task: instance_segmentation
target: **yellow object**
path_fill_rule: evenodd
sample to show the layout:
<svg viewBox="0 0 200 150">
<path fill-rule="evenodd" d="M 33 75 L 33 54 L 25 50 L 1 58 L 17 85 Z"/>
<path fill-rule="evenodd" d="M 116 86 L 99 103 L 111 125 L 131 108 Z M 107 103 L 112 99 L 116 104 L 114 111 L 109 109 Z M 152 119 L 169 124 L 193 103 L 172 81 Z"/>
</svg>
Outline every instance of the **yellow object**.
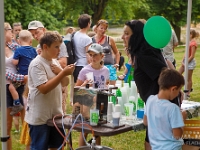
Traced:
<svg viewBox="0 0 200 150">
<path fill-rule="evenodd" d="M 183 137 L 181 138 L 186 139 L 200 139 L 200 120 L 185 120 L 184 123 L 185 123 L 185 127 L 183 128 L 184 130 Z"/>
<path fill-rule="evenodd" d="M 20 137 L 20 143 L 26 145 L 26 146 L 30 145 L 31 141 L 31 138 L 29 134 L 29 128 L 28 123 L 24 121 L 22 127 L 22 129 Z"/>
</svg>

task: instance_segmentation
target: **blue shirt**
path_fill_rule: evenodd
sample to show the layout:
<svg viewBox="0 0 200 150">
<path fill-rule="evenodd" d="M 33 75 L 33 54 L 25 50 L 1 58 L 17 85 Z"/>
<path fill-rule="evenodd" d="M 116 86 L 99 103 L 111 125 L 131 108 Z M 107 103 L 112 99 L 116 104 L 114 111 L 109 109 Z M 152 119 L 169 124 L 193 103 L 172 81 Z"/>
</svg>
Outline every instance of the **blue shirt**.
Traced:
<svg viewBox="0 0 200 150">
<path fill-rule="evenodd" d="M 145 112 L 144 112 L 147 117 L 148 129 L 149 138 L 152 149 L 153 150 L 180 150 L 183 144 L 183 140 L 181 139 L 178 140 L 173 137 L 172 129 L 175 128 L 179 128 L 184 126 L 182 115 L 179 107 L 168 100 L 162 99 L 158 99 L 157 95 L 151 95 L 147 100 L 146 106 L 145 108 Z"/>
<path fill-rule="evenodd" d="M 14 53 L 13 59 L 19 60 L 19 62 L 17 66 L 18 73 L 23 75 L 27 75 L 28 73 L 28 68 L 31 61 L 37 56 L 37 52 L 36 52 L 35 48 L 34 48 L 30 46 L 22 46 L 18 48 L 17 48 Z"/>
</svg>

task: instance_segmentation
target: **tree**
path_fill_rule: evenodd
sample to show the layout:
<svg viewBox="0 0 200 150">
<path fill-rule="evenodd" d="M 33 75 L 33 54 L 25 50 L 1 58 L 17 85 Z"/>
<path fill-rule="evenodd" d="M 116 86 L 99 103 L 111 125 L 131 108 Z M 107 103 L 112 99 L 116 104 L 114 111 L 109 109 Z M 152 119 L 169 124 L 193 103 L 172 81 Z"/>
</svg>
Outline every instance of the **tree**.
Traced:
<svg viewBox="0 0 200 150">
<path fill-rule="evenodd" d="M 21 22 L 23 26 L 23 28 L 27 28 L 29 22 L 33 20 L 38 20 L 44 23 L 45 27 L 46 27 L 49 29 L 58 29 L 64 25 L 62 24 L 66 22 L 65 20 L 61 20 L 59 21 L 57 17 L 58 17 L 60 12 L 63 8 L 63 6 L 55 0 L 47 0 L 49 1 L 41 0 L 4 0 L 4 3 L 5 21 L 9 22 L 11 24 L 15 22 Z"/>
<path fill-rule="evenodd" d="M 186 24 L 187 14 L 187 7 L 188 1 L 186 0 L 167 0 L 163 1 L 157 0 L 148 0 L 147 2 L 151 9 L 150 11 L 152 16 L 155 15 L 160 15 L 165 17 L 171 24 L 174 29 L 176 34 L 179 41 L 180 43 L 181 27 L 182 26 Z M 195 0 L 192 6 L 192 19 L 190 20 L 197 20 L 197 17 L 200 10 L 200 0 Z"/>
</svg>

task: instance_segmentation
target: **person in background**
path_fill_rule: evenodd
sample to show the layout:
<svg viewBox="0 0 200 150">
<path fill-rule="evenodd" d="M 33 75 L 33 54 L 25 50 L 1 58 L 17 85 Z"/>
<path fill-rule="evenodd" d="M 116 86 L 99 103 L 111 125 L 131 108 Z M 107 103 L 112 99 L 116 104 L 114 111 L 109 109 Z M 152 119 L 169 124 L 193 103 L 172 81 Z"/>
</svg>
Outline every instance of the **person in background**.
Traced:
<svg viewBox="0 0 200 150">
<path fill-rule="evenodd" d="M 169 42 L 163 49 L 163 55 L 167 60 L 171 61 L 171 62 L 174 66 L 176 69 L 176 61 L 174 57 L 174 49 L 178 44 L 178 40 L 176 35 L 173 29 L 172 28 L 172 33 L 171 38 Z"/>
<path fill-rule="evenodd" d="M 64 40 L 68 41 L 71 41 L 71 35 L 76 31 L 74 27 L 68 27 L 66 30 L 66 35 L 63 36 L 63 40 L 66 41 Z"/>
<path fill-rule="evenodd" d="M 129 62 L 125 63 L 125 68 L 123 74 L 118 76 L 119 81 L 120 80 L 124 80 L 125 83 L 128 83 L 128 78 L 131 73 L 131 67 L 133 69 L 134 68 L 134 64 L 132 62 L 130 55 L 127 50 L 127 48 L 125 48 L 125 52 L 128 57 L 128 61 Z"/>
<path fill-rule="evenodd" d="M 92 38 L 93 43 L 97 43 L 101 45 L 103 48 L 105 56 L 104 59 L 104 65 L 109 69 L 110 75 L 110 85 L 115 85 L 117 79 L 117 75 L 116 71 L 119 66 L 120 55 L 115 43 L 114 39 L 112 37 L 108 36 L 105 34 L 107 30 L 108 26 L 108 22 L 105 20 L 102 19 L 98 21 L 96 25 L 96 28 L 94 29 L 96 32 L 95 36 L 93 37 Z M 113 57 L 114 54 L 114 59 Z"/>
<path fill-rule="evenodd" d="M 28 124 L 25 120 L 22 125 L 22 131 L 20 135 L 20 144 L 24 144 L 26 146 L 25 150 L 31 150 L 30 147 L 31 139 L 29 133 L 29 129 Z M 23 94 L 24 106 L 25 111 L 27 107 L 28 93 L 29 93 L 28 84 L 26 84 L 24 90 Z"/>
<path fill-rule="evenodd" d="M 121 68 L 125 69 L 124 64 L 125 60 L 124 55 L 123 57 L 121 52 L 119 52 L 120 56 L 119 67 L 118 69 L 120 72 Z"/>
<path fill-rule="evenodd" d="M 95 89 L 95 84 L 97 87 L 98 88 L 103 89 L 107 88 L 107 87 L 109 83 L 109 72 L 108 68 L 103 65 L 102 66 L 103 57 L 104 59 L 104 54 L 102 46 L 96 43 L 94 43 L 90 45 L 87 52 L 90 58 L 90 64 L 89 64 L 82 69 L 79 74 L 78 77 L 76 84 L 76 86 L 84 86 L 92 81 L 88 80 L 86 74 L 92 72 L 93 72 L 94 80 L 94 81 L 92 84 Z M 79 146 L 81 146 L 85 145 L 85 143 L 83 139 L 82 132 L 79 137 Z M 96 139 L 96 142 L 99 146 L 101 142 L 101 137 L 100 139 L 99 135 Z M 90 108 L 90 106 L 86 107 L 83 108 L 86 109 L 83 111 L 89 112 Z M 88 103 L 85 101 L 83 101 L 83 106 L 84 104 L 87 106 Z M 87 135 L 85 132 L 85 138 L 87 138 L 88 133 Z"/>
<path fill-rule="evenodd" d="M 19 133 L 20 131 L 20 112 L 16 113 L 18 114 L 13 115 L 13 121 L 15 129 L 14 133 Z"/>
<path fill-rule="evenodd" d="M 19 33 L 22 29 L 22 26 L 20 22 L 17 22 L 13 23 L 13 33 L 14 37 L 13 38 L 13 42 L 15 42 L 19 44 Z"/>
<path fill-rule="evenodd" d="M 62 37 L 54 32 L 46 32 L 40 40 L 40 45 L 42 50 L 40 55 L 37 56 L 30 64 L 28 72 L 28 81 L 29 93 L 27 106 L 25 116 L 25 121 L 29 124 L 30 132 L 29 132 L 31 139 L 31 149 L 40 149 L 42 150 L 59 148 L 62 144 L 64 139 L 60 134 L 55 127 L 51 127 L 46 124 L 48 119 L 52 119 L 55 115 L 59 114 L 63 114 L 62 105 L 62 89 L 61 91 L 62 85 L 66 87 L 69 83 L 69 79 L 67 76 L 72 74 L 74 70 L 74 64 L 67 66 L 63 69 L 57 59 L 60 50 L 60 46 L 62 43 Z M 64 131 L 61 127 L 60 131 L 64 134 Z M 57 68 L 61 69 L 58 71 L 55 69 Z M 43 109 L 47 107 L 49 109 Z"/>
<path fill-rule="evenodd" d="M 144 125 L 148 126 L 148 132 L 150 143 L 152 150 L 178 150 L 182 149 L 182 145 L 184 144 L 182 137 L 184 124 L 182 115 L 179 107 L 169 101 L 173 100 L 176 96 L 177 97 L 179 93 L 184 84 L 184 79 L 182 75 L 177 71 L 174 69 L 169 69 L 165 68 L 167 69 L 163 69 L 159 77 L 158 81 L 159 87 L 159 91 L 157 95 L 152 95 L 148 98 L 144 112 L 144 117 L 143 119 Z"/>
<path fill-rule="evenodd" d="M 73 74 L 74 78 L 74 83 L 76 83 L 78 75 L 81 69 L 85 66 L 90 62 L 89 57 L 87 54 L 88 48 L 92 43 L 92 42 L 91 38 L 87 35 L 87 31 L 90 29 L 91 23 L 91 16 L 90 16 L 87 14 L 83 14 L 79 16 L 78 20 L 78 24 L 80 28 L 80 30 L 75 33 L 74 36 L 75 55 L 76 61 L 76 66 Z"/>
<path fill-rule="evenodd" d="M 188 63 L 188 77 L 187 81 L 188 79 L 187 90 L 188 90 L 187 95 L 188 99 L 190 97 L 190 93 L 192 90 L 192 75 L 194 70 L 196 66 L 195 56 L 197 48 L 197 46 L 198 46 L 195 38 L 196 38 L 198 34 L 197 33 L 194 29 L 190 29 L 190 39 L 189 48 Z M 185 70 L 185 57 L 187 56 L 184 56 L 182 60 L 181 66 L 180 66 L 179 71 L 182 75 Z"/>
<path fill-rule="evenodd" d="M 12 64 L 12 61 L 14 53 L 12 49 L 8 46 L 8 42 L 9 44 L 11 40 L 12 42 L 12 29 L 10 25 L 10 24 L 5 22 L 4 24 L 4 28 L 5 44 L 5 60 L 6 74 L 10 74 L 15 75 L 17 73 L 16 66 Z M 12 138 L 11 134 L 12 122 L 13 118 L 10 114 L 11 111 L 13 106 L 13 99 L 11 94 L 9 90 L 9 85 L 11 81 L 10 80 L 6 80 L 6 91 L 7 111 L 7 133 L 10 137 L 7 142 L 7 149 L 10 150 L 12 149 Z M 24 87 L 22 86 L 20 86 L 16 89 L 19 96 L 19 101 L 23 106 L 23 101 L 22 94 L 24 90 Z M 24 111 L 23 109 L 19 112 L 21 113 L 21 117 L 24 117 Z M 9 76 L 5 76 L 8 78 L 14 78 L 10 76 Z"/>
<path fill-rule="evenodd" d="M 24 75 L 28 75 L 28 68 L 30 63 L 37 55 L 35 48 L 32 47 L 32 37 L 31 33 L 27 30 L 21 30 L 19 34 L 19 42 L 21 46 L 15 50 L 12 62 L 15 66 L 16 65 L 18 73 Z M 19 96 L 16 90 L 17 87 L 18 89 L 18 86 L 13 83 L 14 84 L 10 84 L 9 87 L 10 93 L 11 93 L 14 100 L 13 105 L 14 105 L 11 112 L 9 113 L 12 115 L 16 114 L 22 110 L 23 108 L 19 101 Z M 21 85 L 22 84 L 18 85 L 21 86 Z"/>
<path fill-rule="evenodd" d="M 46 30 L 44 26 L 40 21 L 34 20 L 35 21 L 31 21 L 28 26 L 28 30 L 32 33 L 32 35 L 36 41 L 40 42 L 40 40 L 43 36 L 45 34 Z M 58 56 L 57 59 L 59 62 L 62 68 L 65 68 L 67 64 L 67 59 L 68 55 L 66 47 L 63 41 L 60 46 L 60 51 Z M 62 100 L 63 106 L 63 112 L 66 113 L 66 107 L 67 91 L 67 86 L 63 87 L 62 88 L 62 94 L 63 102 Z M 36 50 L 38 53 L 39 55 L 41 52 L 41 48 L 40 44 L 38 44 Z"/>
</svg>

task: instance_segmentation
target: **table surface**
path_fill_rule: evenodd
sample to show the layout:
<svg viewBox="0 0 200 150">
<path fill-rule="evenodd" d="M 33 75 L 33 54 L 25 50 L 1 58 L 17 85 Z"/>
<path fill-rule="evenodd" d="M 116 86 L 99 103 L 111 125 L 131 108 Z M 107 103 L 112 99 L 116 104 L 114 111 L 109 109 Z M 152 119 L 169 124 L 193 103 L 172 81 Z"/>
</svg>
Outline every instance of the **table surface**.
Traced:
<svg viewBox="0 0 200 150">
<path fill-rule="evenodd" d="M 137 131 L 145 129 L 145 127 L 143 124 L 143 123 L 142 119 L 137 119 L 136 116 L 133 115 L 132 117 L 127 119 L 127 117 L 123 116 L 122 116 L 119 123 L 125 125 L 118 128 L 112 128 L 107 126 L 112 126 L 112 121 L 105 126 L 105 125 L 92 126 L 93 132 L 94 130 L 95 135 L 104 136 L 110 136 L 115 135 L 126 132 L 134 130 L 135 131 Z M 182 109 L 187 111 L 188 118 L 198 117 L 200 113 L 200 103 L 198 102 L 191 101 L 187 100 L 183 100 L 182 106 L 181 107 Z M 64 123 L 64 128 L 66 129 L 70 129 L 72 126 L 72 120 L 70 115 L 69 114 L 67 118 L 67 115 L 62 121 L 62 118 L 59 118 L 55 119 L 55 122 L 58 127 L 62 128 L 62 124 Z M 52 118 L 47 121 L 47 125 L 52 126 L 54 126 Z M 86 126 L 84 126 L 84 132 L 91 133 L 91 129 L 90 129 Z M 80 132 L 81 132 L 82 128 L 82 126 L 77 126 L 79 127 L 75 127 L 74 129 Z M 69 117 L 70 116 L 70 119 Z"/>
<path fill-rule="evenodd" d="M 181 107 L 184 111 L 185 109 L 187 113 L 187 119 L 195 118 L 200 116 L 200 102 L 196 102 L 188 100 L 183 100 Z"/>
<path fill-rule="evenodd" d="M 133 118 L 126 120 L 123 116 L 120 122 L 120 127 L 114 128 L 112 128 L 112 123 L 109 123 L 96 126 L 91 126 L 93 130 L 95 135 L 102 136 L 111 136 L 134 130 L 134 131 L 141 130 L 145 128 L 143 124 L 142 120 L 139 120 L 135 119 L 134 121 L 134 116 L 132 116 Z M 62 124 L 64 124 L 64 128 L 66 129 L 70 129 L 72 126 L 72 119 L 68 116 L 67 116 L 62 119 L 63 118 L 57 118 L 54 120 L 56 125 L 60 128 L 63 128 Z M 84 132 L 89 133 L 91 133 L 92 132 L 90 128 L 88 126 L 84 125 Z M 52 118 L 47 121 L 47 125 L 52 126 L 54 126 Z M 82 125 L 75 127 L 74 129 L 80 132 L 82 131 Z M 89 125 L 88 122 L 87 124 Z"/>
</svg>

